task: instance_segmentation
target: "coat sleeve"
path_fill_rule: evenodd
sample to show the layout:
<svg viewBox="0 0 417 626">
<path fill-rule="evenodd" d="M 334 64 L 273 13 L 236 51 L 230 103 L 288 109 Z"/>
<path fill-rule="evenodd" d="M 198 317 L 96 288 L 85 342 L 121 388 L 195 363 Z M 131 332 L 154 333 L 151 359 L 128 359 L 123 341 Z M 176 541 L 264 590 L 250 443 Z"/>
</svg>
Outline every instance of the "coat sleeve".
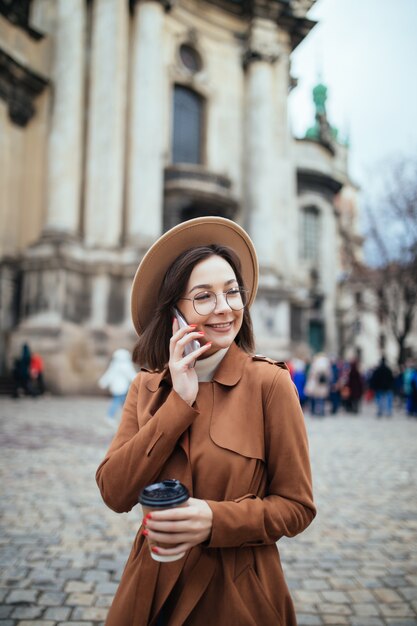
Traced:
<svg viewBox="0 0 417 626">
<path fill-rule="evenodd" d="M 303 531 L 314 519 L 316 511 L 313 500 L 311 475 L 307 437 L 304 418 L 295 388 L 287 371 L 279 369 L 276 373 L 264 403 L 265 439 L 265 453 L 267 476 L 266 496 L 262 499 L 255 494 L 248 494 L 236 500 L 220 502 L 208 501 L 213 513 L 213 521 L 211 537 L 207 547 L 233 547 L 269 544 L 274 543 L 283 536 L 291 537 Z"/>
<path fill-rule="evenodd" d="M 175 391 L 171 390 L 166 399 L 151 418 L 139 428 L 139 424 L 143 422 L 138 415 L 138 383 L 139 375 L 136 380 L 131 384 L 123 410 L 120 427 L 96 473 L 96 480 L 105 503 L 116 512 L 128 512 L 138 501 L 139 492 L 147 485 L 153 482 L 174 449 L 179 438 L 199 413 L 187 404 Z"/>
</svg>

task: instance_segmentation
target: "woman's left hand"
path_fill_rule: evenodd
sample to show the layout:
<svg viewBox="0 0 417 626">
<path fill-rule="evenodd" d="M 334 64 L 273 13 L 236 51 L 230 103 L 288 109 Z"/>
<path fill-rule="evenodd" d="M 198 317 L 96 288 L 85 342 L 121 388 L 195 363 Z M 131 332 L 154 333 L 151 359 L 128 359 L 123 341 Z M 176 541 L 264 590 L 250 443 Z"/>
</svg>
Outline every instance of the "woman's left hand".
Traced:
<svg viewBox="0 0 417 626">
<path fill-rule="evenodd" d="M 156 553 L 162 556 L 170 556 L 179 554 L 207 540 L 211 534 L 213 513 L 206 501 L 194 498 L 189 498 L 187 506 L 168 509 L 161 511 L 152 511 L 151 516 L 144 518 L 143 523 L 148 540 L 153 544 L 157 544 Z M 172 544 L 172 547 L 160 547 L 160 544 Z"/>
</svg>

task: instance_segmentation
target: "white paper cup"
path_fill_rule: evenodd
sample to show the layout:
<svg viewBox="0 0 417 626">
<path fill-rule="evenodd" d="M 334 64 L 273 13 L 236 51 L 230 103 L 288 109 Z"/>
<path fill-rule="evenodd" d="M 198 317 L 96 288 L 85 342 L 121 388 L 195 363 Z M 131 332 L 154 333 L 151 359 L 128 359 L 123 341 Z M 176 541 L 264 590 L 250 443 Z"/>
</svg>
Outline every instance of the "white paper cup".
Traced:
<svg viewBox="0 0 417 626">
<path fill-rule="evenodd" d="M 152 512 L 181 507 L 188 506 L 189 493 L 186 487 L 176 479 L 169 479 L 159 483 L 155 483 L 144 488 L 139 497 L 143 512 L 143 517 Z M 170 562 L 178 560 L 185 556 L 185 552 L 176 555 L 168 556 L 160 555 L 152 551 L 152 547 L 172 548 L 173 544 L 156 543 L 151 541 L 147 536 L 147 541 L 152 559 L 159 562 Z"/>
</svg>

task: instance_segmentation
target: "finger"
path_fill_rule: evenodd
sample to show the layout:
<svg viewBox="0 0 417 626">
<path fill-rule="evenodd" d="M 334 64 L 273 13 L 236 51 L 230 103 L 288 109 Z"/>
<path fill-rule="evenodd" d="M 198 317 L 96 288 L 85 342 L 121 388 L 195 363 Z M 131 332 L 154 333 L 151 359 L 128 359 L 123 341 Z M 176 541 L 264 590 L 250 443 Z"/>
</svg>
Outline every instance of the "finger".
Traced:
<svg viewBox="0 0 417 626">
<path fill-rule="evenodd" d="M 187 365 L 187 366 L 194 362 L 197 358 L 203 354 L 208 350 L 209 350 L 212 344 L 211 342 L 208 342 L 196 350 L 181 359 L 181 364 L 183 365 Z"/>
<path fill-rule="evenodd" d="M 146 526 L 146 530 L 149 532 L 168 533 L 183 533 L 194 532 L 199 529 L 200 525 L 198 521 L 188 520 L 183 520 L 179 521 L 169 521 L 159 522 L 153 521 L 151 525 L 149 522 Z"/>
<path fill-rule="evenodd" d="M 193 332 L 189 332 L 175 342 L 174 351 L 175 351 L 182 355 L 187 345 L 196 340 L 199 346 L 201 342 L 204 338 L 204 332 L 194 331 Z"/>
<path fill-rule="evenodd" d="M 169 345 L 170 353 L 172 357 L 175 353 L 180 356 L 178 356 L 178 361 L 181 357 L 183 352 L 183 345 L 188 342 L 184 340 L 183 344 L 179 344 L 180 340 L 184 338 L 188 335 L 192 335 L 190 340 L 199 338 L 203 337 L 197 333 L 193 334 L 196 325 L 192 325 L 178 330 L 171 336 Z"/>
<path fill-rule="evenodd" d="M 163 556 L 172 556 L 180 554 L 189 550 L 194 546 L 188 543 L 184 543 L 171 548 L 163 548 L 159 546 L 154 546 L 153 549 L 156 554 Z"/>
<path fill-rule="evenodd" d="M 182 337 L 177 341 L 177 345 L 183 346 L 183 347 L 188 343 L 193 340 L 198 340 L 196 341 L 203 339 L 205 334 L 203 331 L 198 331 L 194 330 L 190 332 L 189 332 Z"/>
<path fill-rule="evenodd" d="M 178 323 L 175 319 L 175 323 L 177 324 L 177 329 L 173 334 L 171 338 L 175 340 L 176 341 L 188 333 L 193 332 L 197 326 L 196 324 L 191 324 L 184 327 L 179 327 Z M 173 331 L 174 329 L 174 324 L 173 326 Z"/>
<path fill-rule="evenodd" d="M 149 541 L 153 544 L 165 544 L 171 546 L 175 546 L 179 544 L 188 543 L 195 536 L 189 533 L 162 533 L 150 531 L 147 536 Z"/>
<path fill-rule="evenodd" d="M 185 506 L 181 507 L 174 507 L 169 509 L 165 509 L 160 511 L 152 511 L 148 516 L 147 525 L 152 523 L 154 521 L 173 521 L 184 520 L 189 519 L 195 515 L 197 510 L 195 506 Z"/>
</svg>

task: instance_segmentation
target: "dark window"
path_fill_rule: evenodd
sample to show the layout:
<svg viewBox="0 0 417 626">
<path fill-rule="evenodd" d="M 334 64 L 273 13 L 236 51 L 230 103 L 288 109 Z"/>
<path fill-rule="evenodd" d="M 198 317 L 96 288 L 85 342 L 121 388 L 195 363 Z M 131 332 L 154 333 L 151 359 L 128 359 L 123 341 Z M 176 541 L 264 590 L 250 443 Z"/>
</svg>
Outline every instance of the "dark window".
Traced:
<svg viewBox="0 0 417 626">
<path fill-rule="evenodd" d="M 290 327 L 291 331 L 291 339 L 294 341 L 302 341 L 304 338 L 304 309 L 301 307 L 292 304 L 291 309 Z"/>
<path fill-rule="evenodd" d="M 189 88 L 177 85 L 174 90 L 173 138 L 173 163 L 186 163 L 199 164 L 202 162 L 201 155 L 202 122 L 203 102 L 201 96 Z"/>
<path fill-rule="evenodd" d="M 119 277 L 111 276 L 110 291 L 108 302 L 107 315 L 107 323 L 117 325 L 122 323 L 124 319 L 125 298 L 124 283 Z"/>
<path fill-rule="evenodd" d="M 309 324 L 309 344 L 315 354 L 316 353 L 322 351 L 324 347 L 325 337 L 325 328 L 323 322 L 316 320 L 311 320 Z"/>
<path fill-rule="evenodd" d="M 317 261 L 319 256 L 320 232 L 320 214 L 317 208 L 313 206 L 303 208 L 302 217 L 302 230 L 301 253 L 303 259 L 313 261 Z"/>
</svg>

